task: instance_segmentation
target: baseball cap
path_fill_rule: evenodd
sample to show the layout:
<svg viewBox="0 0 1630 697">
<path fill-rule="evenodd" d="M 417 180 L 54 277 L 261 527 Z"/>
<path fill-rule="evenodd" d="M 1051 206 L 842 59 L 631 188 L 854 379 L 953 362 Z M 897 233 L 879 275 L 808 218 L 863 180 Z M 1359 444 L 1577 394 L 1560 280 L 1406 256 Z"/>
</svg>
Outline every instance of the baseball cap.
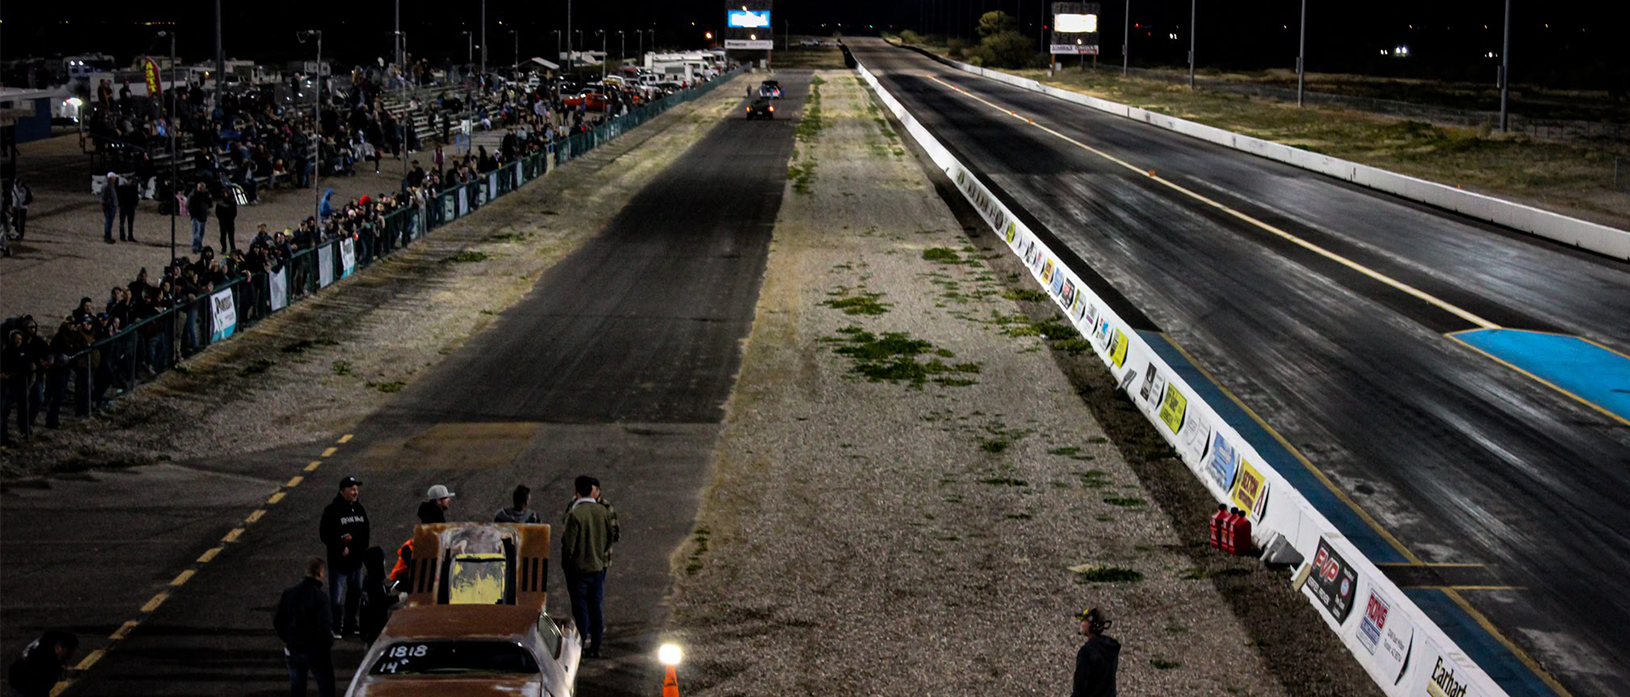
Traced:
<svg viewBox="0 0 1630 697">
<path fill-rule="evenodd" d="M 429 488 L 426 495 L 426 500 L 435 500 L 456 496 L 444 485 L 438 484 Z"/>
<path fill-rule="evenodd" d="M 1095 624 L 1102 623 L 1107 623 L 1111 621 L 1106 612 L 1100 608 L 1094 607 L 1090 607 L 1077 613 L 1072 614 L 1071 617 L 1079 621 L 1088 621 Z"/>
<path fill-rule="evenodd" d="M 339 488 L 347 488 L 351 486 L 359 486 L 362 484 L 361 480 L 351 476 L 347 476 L 340 480 Z"/>
</svg>

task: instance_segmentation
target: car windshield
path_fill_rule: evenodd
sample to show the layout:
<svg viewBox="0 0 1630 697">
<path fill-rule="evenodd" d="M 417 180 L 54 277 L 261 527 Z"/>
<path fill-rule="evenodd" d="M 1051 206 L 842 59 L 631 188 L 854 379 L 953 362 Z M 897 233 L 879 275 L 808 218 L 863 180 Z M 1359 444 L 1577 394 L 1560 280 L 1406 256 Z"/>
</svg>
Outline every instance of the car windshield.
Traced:
<svg viewBox="0 0 1630 697">
<path fill-rule="evenodd" d="M 394 643 L 383 652 L 369 671 L 374 675 L 424 675 L 480 673 L 520 674 L 535 674 L 540 672 L 539 665 L 529 651 L 519 644 L 511 641 L 487 640 L 483 641 L 423 641 Z"/>
</svg>

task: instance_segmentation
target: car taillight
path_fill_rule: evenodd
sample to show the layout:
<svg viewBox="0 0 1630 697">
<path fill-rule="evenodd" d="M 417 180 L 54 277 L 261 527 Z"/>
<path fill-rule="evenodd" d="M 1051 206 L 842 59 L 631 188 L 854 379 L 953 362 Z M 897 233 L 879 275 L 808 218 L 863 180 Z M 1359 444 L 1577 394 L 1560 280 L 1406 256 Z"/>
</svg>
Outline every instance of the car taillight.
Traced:
<svg viewBox="0 0 1630 697">
<path fill-rule="evenodd" d="M 770 112 L 774 112 L 775 110 L 773 106 L 771 106 L 767 108 Z"/>
</svg>

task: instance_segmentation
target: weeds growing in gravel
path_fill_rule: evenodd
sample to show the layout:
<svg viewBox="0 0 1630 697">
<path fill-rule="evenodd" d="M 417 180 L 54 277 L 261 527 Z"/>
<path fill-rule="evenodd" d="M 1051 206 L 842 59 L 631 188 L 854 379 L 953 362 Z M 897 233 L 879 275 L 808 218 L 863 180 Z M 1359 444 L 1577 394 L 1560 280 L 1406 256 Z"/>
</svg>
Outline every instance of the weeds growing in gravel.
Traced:
<svg viewBox="0 0 1630 697">
<path fill-rule="evenodd" d="M 839 329 L 841 336 L 822 340 L 839 344 L 833 352 L 854 359 L 853 371 L 873 382 L 905 382 L 914 387 L 920 387 L 926 382 L 931 381 L 944 386 L 964 386 L 974 384 L 973 380 L 958 376 L 979 373 L 981 369 L 978 363 L 947 364 L 937 358 L 919 362 L 918 357 L 927 354 L 953 358 L 953 352 L 935 348 L 931 342 L 912 338 L 907 334 L 899 332 L 887 332 L 880 336 L 854 326 Z"/>
<path fill-rule="evenodd" d="M 463 250 L 456 254 L 445 259 L 444 262 L 463 263 L 469 263 L 486 261 L 490 256 L 482 252 L 470 250 Z"/>
<path fill-rule="evenodd" d="M 788 168 L 788 179 L 793 181 L 793 188 L 796 193 L 803 194 L 810 194 L 815 171 L 815 161 L 810 157 L 808 162 L 804 166 L 793 165 Z"/>
<path fill-rule="evenodd" d="M 398 380 L 399 381 L 380 382 L 378 383 L 369 381 L 366 386 L 388 394 L 400 392 L 405 386 L 405 382 Z"/>
<path fill-rule="evenodd" d="M 312 347 L 319 346 L 335 346 L 339 343 L 331 339 L 323 338 L 315 339 L 303 339 L 283 347 L 281 350 L 284 353 L 296 354 L 301 353 Z"/>
<path fill-rule="evenodd" d="M 1168 660 L 1161 658 L 1153 658 L 1149 661 L 1151 666 L 1158 670 L 1171 670 L 1182 666 L 1182 662 Z"/>
<path fill-rule="evenodd" d="M 1135 582 L 1141 581 L 1143 577 L 1142 573 L 1135 570 L 1118 567 L 1094 567 L 1077 573 L 1076 581 L 1081 584 L 1100 583 Z"/>
<path fill-rule="evenodd" d="M 1003 297 L 1010 300 L 1032 302 L 1039 302 L 1047 300 L 1048 296 L 1042 291 L 1027 289 L 1009 289 L 1002 293 Z"/>
<path fill-rule="evenodd" d="M 693 545 L 690 553 L 687 557 L 685 571 L 687 576 L 692 576 L 703 568 L 702 556 L 708 551 L 708 541 L 711 533 L 708 528 L 699 526 L 693 534 Z"/>
<path fill-rule="evenodd" d="M 886 314 L 893 303 L 881 303 L 877 300 L 882 297 L 882 293 L 863 293 L 857 296 L 839 298 L 828 300 L 821 304 L 841 311 L 848 315 L 869 315 L 873 316 Z"/>
<path fill-rule="evenodd" d="M 1104 502 L 1111 505 L 1123 507 L 1136 507 L 1144 505 L 1146 503 L 1143 499 L 1136 497 L 1126 497 L 1115 495 L 1102 498 Z"/>
<path fill-rule="evenodd" d="M 971 260 L 964 259 L 957 251 L 948 248 L 940 247 L 931 247 L 923 251 L 922 256 L 924 260 L 945 264 L 961 264 L 972 263 Z"/>
<path fill-rule="evenodd" d="M 257 358 L 239 370 L 239 374 L 243 376 L 249 376 L 261 374 L 266 372 L 275 365 L 274 361 L 263 358 Z"/>
<path fill-rule="evenodd" d="M 346 376 L 351 374 L 352 370 L 352 366 L 348 361 L 342 360 L 336 360 L 331 363 L 331 372 L 337 376 Z"/>
</svg>

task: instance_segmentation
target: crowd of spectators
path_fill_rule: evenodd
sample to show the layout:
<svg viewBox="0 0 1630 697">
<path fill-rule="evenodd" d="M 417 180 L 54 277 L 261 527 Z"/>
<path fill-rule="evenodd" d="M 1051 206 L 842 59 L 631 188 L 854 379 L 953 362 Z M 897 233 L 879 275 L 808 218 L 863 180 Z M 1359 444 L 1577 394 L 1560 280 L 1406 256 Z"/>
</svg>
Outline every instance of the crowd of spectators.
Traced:
<svg viewBox="0 0 1630 697">
<path fill-rule="evenodd" d="M 371 161 L 378 173 L 384 151 L 412 161 L 397 190 L 336 202 L 331 188 L 322 197 L 318 216 L 308 216 L 295 227 L 272 231 L 262 222 L 243 248 L 224 230 L 219 252 L 195 235 L 195 257 L 181 256 L 155 274 L 143 267 L 128 284 L 113 287 L 101 304 L 88 297 L 54 327 L 44 327 L 32 316 L 10 318 L 0 326 L 4 341 L 4 372 L 0 398 L 0 440 L 10 441 L 11 412 L 20 436 L 27 437 L 43 413 L 46 427 L 56 427 L 72 384 L 75 411 L 82 414 L 202 348 L 208 341 L 207 297 L 235 278 L 242 281 L 236 305 L 240 320 L 251 321 L 270 311 L 267 277 L 285 270 L 290 300 L 309 292 L 316 267 L 311 249 L 344 237 L 353 240 L 361 264 L 407 241 L 398 211 L 423 208 L 438 194 L 479 181 L 482 174 L 552 149 L 555 140 L 593 128 L 595 118 L 584 99 L 569 107 L 557 90 L 533 89 L 485 75 L 472 76 L 468 101 L 452 96 L 439 96 L 431 106 L 410 102 L 409 111 L 427 108 L 442 138 L 421 154 L 414 129 L 403 129 L 381 103 L 380 86 L 361 73 L 352 75 L 351 90 L 332 92 L 317 117 L 266 97 L 270 92 L 227 93 L 212 107 L 200 88 L 183 88 L 174 96 L 182 106 L 173 118 L 121 89 L 118 100 L 107 94 L 94 131 L 112 132 L 139 151 L 133 175 L 138 183 L 165 174 L 154 170 L 149 147 L 168 137 L 168 128 L 182 128 L 201 149 L 184 205 L 161 183 L 160 206 L 175 205 L 202 212 L 232 202 L 234 184 L 253 202 L 259 172 L 293 176 L 295 186 L 309 186 L 312 138 L 318 139 L 318 165 L 323 176 L 344 176 Z M 483 128 L 506 130 L 494 151 L 482 146 L 458 155 L 448 151 L 452 115 L 466 109 Z M 611 93 L 603 113 L 623 113 L 652 96 L 631 90 Z M 136 326 L 126 341 L 101 342 Z"/>
</svg>

